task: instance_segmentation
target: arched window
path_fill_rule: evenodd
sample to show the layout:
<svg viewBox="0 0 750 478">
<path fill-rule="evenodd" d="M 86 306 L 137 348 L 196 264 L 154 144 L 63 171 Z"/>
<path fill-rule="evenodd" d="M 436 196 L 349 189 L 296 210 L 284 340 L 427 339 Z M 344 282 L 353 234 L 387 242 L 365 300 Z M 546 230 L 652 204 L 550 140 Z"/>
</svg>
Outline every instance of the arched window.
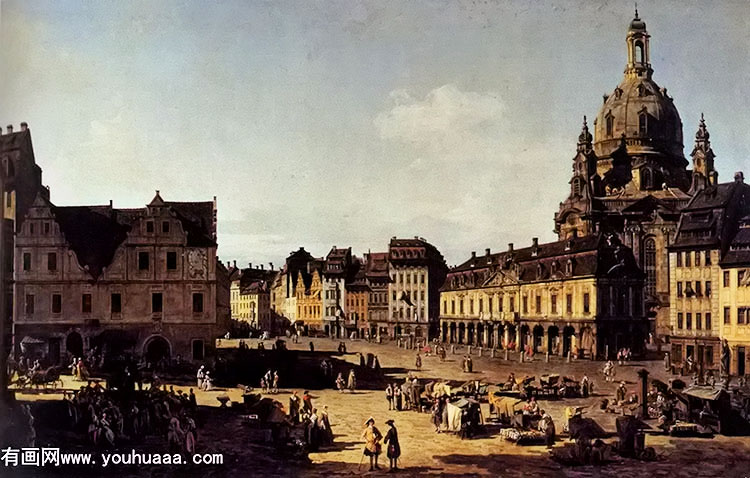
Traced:
<svg viewBox="0 0 750 478">
<path fill-rule="evenodd" d="M 648 134 L 648 114 L 644 111 L 639 114 L 639 135 L 642 137 L 646 137 Z"/>
<path fill-rule="evenodd" d="M 635 62 L 638 63 L 644 63 L 643 49 L 643 45 L 640 41 L 635 43 Z"/>
<path fill-rule="evenodd" d="M 614 119 L 611 113 L 606 116 L 605 121 L 606 119 L 606 133 L 607 137 L 611 137 L 613 134 Z"/>
<path fill-rule="evenodd" d="M 643 264 L 646 275 L 646 293 L 652 297 L 656 295 L 657 274 L 656 259 L 656 246 L 654 238 L 647 238 L 644 242 L 644 251 Z"/>
<path fill-rule="evenodd" d="M 652 189 L 653 187 L 653 173 L 651 169 L 649 168 L 644 168 L 642 174 L 642 181 L 644 188 L 648 189 Z"/>
</svg>

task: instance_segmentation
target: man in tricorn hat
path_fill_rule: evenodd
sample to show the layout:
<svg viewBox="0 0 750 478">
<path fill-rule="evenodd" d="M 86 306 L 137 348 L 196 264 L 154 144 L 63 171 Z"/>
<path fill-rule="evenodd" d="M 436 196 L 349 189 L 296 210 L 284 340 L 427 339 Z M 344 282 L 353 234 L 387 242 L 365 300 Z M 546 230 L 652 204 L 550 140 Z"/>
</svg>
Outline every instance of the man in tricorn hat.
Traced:
<svg viewBox="0 0 750 478">
<path fill-rule="evenodd" d="M 380 440 L 382 439 L 382 435 L 379 430 L 375 426 L 375 421 L 373 417 L 369 417 L 365 423 L 365 428 L 363 432 L 362 437 L 365 441 L 364 455 L 368 456 L 370 460 L 370 472 L 376 469 L 380 469 L 377 462 L 381 449 Z"/>
<path fill-rule="evenodd" d="M 390 427 L 383 441 L 387 444 L 387 455 L 389 459 L 389 467 L 390 465 L 389 473 L 398 470 L 397 461 L 401 453 L 397 430 L 392 419 L 388 419 L 385 423 Z"/>
</svg>

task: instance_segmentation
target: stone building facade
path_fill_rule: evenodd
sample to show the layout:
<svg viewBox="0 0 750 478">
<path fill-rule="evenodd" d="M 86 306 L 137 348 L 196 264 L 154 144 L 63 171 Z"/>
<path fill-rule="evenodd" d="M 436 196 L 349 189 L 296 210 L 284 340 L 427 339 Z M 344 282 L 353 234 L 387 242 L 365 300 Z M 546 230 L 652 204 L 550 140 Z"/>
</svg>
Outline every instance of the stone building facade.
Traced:
<svg viewBox="0 0 750 478">
<path fill-rule="evenodd" d="M 619 348 L 628 347 L 636 354 L 642 353 L 647 328 L 642 299 L 644 276 L 636 264 L 631 251 L 614 236 L 608 237 L 590 235 L 580 238 L 572 238 L 541 245 L 535 238 L 532 246 L 516 250 L 511 243 L 505 252 L 493 253 L 488 249 L 481 257 L 475 253 L 466 262 L 450 270 L 440 295 L 440 337 L 443 342 L 525 351 L 528 345 L 535 353 L 565 354 L 578 352 L 580 357 L 597 357 L 612 356 Z"/>
<path fill-rule="evenodd" d="M 437 248 L 422 238 L 400 239 L 393 237 L 390 242 L 388 255 L 390 279 L 388 285 L 389 311 L 387 323 L 373 323 L 381 335 L 385 330 L 390 337 L 411 336 L 417 339 L 435 338 L 438 334 L 440 290 L 443 284 L 448 269 L 443 257 Z"/>
<path fill-rule="evenodd" d="M 216 259 L 216 202 L 166 202 L 158 193 L 144 209 L 115 209 L 112 205 L 63 207 L 55 206 L 43 195 L 37 195 L 17 233 L 14 294 L 21 303 L 14 311 L 14 332 L 20 348 L 25 348 L 27 354 L 46 356 L 52 363 L 69 362 L 71 356 L 79 356 L 95 346 L 105 354 L 133 353 L 154 362 L 179 356 L 184 360 L 203 360 L 216 338 L 227 330 L 230 311 L 228 271 Z"/>
<path fill-rule="evenodd" d="M 360 328 L 361 336 L 366 336 L 368 333 L 370 337 L 388 336 L 388 329 L 383 325 L 388 323 L 389 305 L 389 285 L 391 281 L 388 253 L 376 253 L 368 252 L 364 257 L 365 280 L 369 288 L 366 322 Z"/>
<path fill-rule="evenodd" d="M 730 373 L 744 375 L 747 369 L 747 352 L 750 347 L 750 337 L 747 312 L 750 308 L 746 271 L 750 263 L 750 187 L 746 185 L 742 173 L 737 173 L 734 182 L 710 185 L 696 194 L 682 213 L 675 241 L 669 248 L 672 296 L 670 309 L 672 334 L 671 362 L 678 367 L 684 366 L 689 356 L 698 367 L 720 370 L 721 354 L 725 340 L 731 356 Z"/>
<path fill-rule="evenodd" d="M 348 324 L 346 308 L 347 296 L 346 283 L 352 279 L 352 268 L 353 264 L 351 248 L 338 248 L 334 245 L 326 257 L 323 272 L 323 295 L 324 317 L 324 328 L 325 334 L 331 337 L 338 338 L 345 336 Z"/>
<path fill-rule="evenodd" d="M 687 169 L 688 161 L 684 158 L 682 123 L 672 97 L 652 79 L 650 40 L 645 23 L 636 14 L 626 34 L 627 58 L 624 78 L 611 93 L 604 95 L 602 105 L 594 123 L 593 138 L 585 122 L 574 159 L 569 195 L 555 215 L 555 229 L 560 239 L 602 233 L 616 233 L 625 245 L 631 248 L 638 263 L 646 274 L 645 300 L 653 333 L 668 340 L 670 333 L 670 274 L 667 250 L 675 236 L 680 211 L 699 190 L 718 183 L 711 150 L 697 144 L 692 153 L 692 170 Z"/>
<path fill-rule="evenodd" d="M 273 327 L 271 308 L 271 285 L 275 277 L 275 271 L 265 269 L 263 265 L 256 267 L 251 263 L 247 269 L 235 269 L 231 283 L 231 306 L 233 319 L 246 322 L 254 329 L 271 331 Z"/>
<path fill-rule="evenodd" d="M 308 263 L 308 274 L 298 276 L 296 289 L 297 299 L 297 320 L 301 327 L 303 327 L 307 334 L 313 334 L 323 331 L 324 326 L 323 303 L 322 261 L 313 261 Z"/>
</svg>

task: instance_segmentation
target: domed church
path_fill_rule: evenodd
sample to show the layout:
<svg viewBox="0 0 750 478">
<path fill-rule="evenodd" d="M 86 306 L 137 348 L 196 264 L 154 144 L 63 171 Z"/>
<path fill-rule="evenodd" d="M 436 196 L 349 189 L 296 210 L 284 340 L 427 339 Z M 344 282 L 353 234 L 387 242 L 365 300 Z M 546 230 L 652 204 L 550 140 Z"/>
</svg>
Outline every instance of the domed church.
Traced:
<svg viewBox="0 0 750 478">
<path fill-rule="evenodd" d="M 669 276 L 667 247 L 675 235 L 681 210 L 698 191 L 717 182 L 714 160 L 704 119 L 701 117 L 692 155 L 692 171 L 684 155 L 683 126 L 672 97 L 652 79 L 653 71 L 650 61 L 650 36 L 637 10 L 626 34 L 627 60 L 623 80 L 608 94 L 604 94 L 602 105 L 593 124 L 593 137 L 584 116 L 582 131 L 578 140 L 568 198 L 563 202 L 555 216 L 555 231 L 561 239 L 600 233 L 616 233 L 624 244 L 630 247 L 647 277 L 644 295 L 653 333 L 662 338 L 670 334 L 669 309 Z"/>
</svg>

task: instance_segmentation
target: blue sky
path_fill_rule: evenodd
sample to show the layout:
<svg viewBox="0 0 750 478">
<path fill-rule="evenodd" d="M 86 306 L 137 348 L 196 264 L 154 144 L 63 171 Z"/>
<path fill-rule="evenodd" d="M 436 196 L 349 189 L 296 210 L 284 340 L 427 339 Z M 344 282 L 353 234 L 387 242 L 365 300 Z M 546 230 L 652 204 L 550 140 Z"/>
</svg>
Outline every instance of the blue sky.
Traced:
<svg viewBox="0 0 750 478">
<path fill-rule="evenodd" d="M 541 1 L 266 1 L 2 1 L 0 10 L 0 124 L 29 122 L 37 158 L 56 204 L 105 204 L 112 198 L 117 207 L 142 207 L 158 188 L 166 200 L 219 200 L 219 254 L 223 260 L 278 263 L 301 244 L 316 255 L 324 255 L 332 245 L 353 247 L 356 253 L 386 249 L 390 236 L 423 236 L 439 247 L 451 264 L 463 261 L 472 250 L 503 249 L 510 242 L 526 246 L 534 236 L 553 241 L 553 214 L 565 197 L 582 116 L 595 117 L 602 100 L 621 80 L 625 63 L 625 34 L 633 13 L 633 2 Z M 750 118 L 750 4 L 740 1 L 640 1 L 638 7 L 650 33 L 654 79 L 673 96 L 684 123 L 685 155 L 689 154 L 700 113 L 705 112 L 721 180 L 729 180 L 735 170 L 748 170 Z"/>
</svg>

